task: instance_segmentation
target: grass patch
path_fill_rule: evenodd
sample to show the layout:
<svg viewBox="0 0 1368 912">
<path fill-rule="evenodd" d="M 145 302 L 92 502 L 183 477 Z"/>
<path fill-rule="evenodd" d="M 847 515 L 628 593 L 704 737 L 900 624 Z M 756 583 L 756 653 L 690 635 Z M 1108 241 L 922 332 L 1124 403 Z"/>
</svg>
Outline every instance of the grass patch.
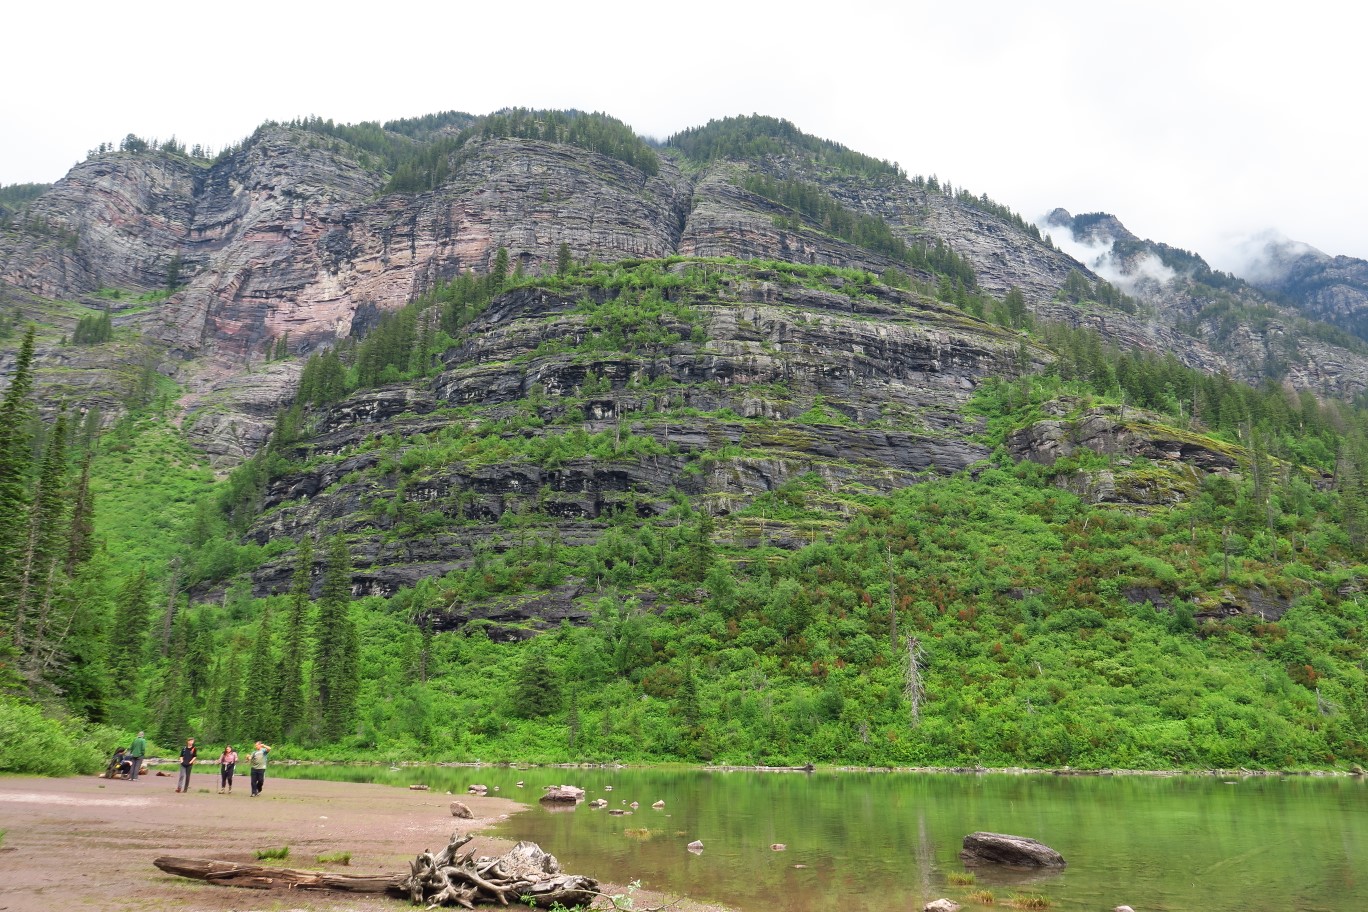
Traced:
<svg viewBox="0 0 1368 912">
<path fill-rule="evenodd" d="M 988 890 L 980 890 L 967 894 L 966 901 L 984 905 L 994 905 L 996 900 L 994 894 Z"/>
<path fill-rule="evenodd" d="M 624 830 L 624 835 L 629 838 L 644 841 L 651 839 L 654 835 L 650 829 L 644 828 L 629 828 Z"/>
<path fill-rule="evenodd" d="M 287 846 L 257 850 L 254 853 L 257 860 L 283 860 L 289 857 L 291 847 Z"/>
<path fill-rule="evenodd" d="M 317 856 L 318 863 L 323 864 L 336 864 L 346 866 L 350 864 L 352 853 L 345 851 L 341 851 Z"/>
<path fill-rule="evenodd" d="M 1022 893 L 1024 894 L 1014 894 L 1009 898 L 1009 903 L 1013 908 L 1022 909 L 1047 909 L 1053 904 L 1049 898 L 1040 894 Z"/>
<path fill-rule="evenodd" d="M 968 886 L 976 883 L 976 878 L 974 874 L 969 872 L 956 872 L 948 875 L 947 880 L 950 885 L 959 886 Z"/>
</svg>

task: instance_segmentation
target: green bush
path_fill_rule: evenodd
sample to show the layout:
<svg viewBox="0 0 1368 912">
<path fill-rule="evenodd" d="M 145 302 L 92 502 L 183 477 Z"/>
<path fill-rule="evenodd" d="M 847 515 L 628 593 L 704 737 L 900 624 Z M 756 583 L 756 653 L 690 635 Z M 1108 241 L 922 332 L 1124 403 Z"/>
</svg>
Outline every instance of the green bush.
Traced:
<svg viewBox="0 0 1368 912">
<path fill-rule="evenodd" d="M 0 754 L 0 773 L 11 773 L 52 776 L 67 776 L 80 773 L 94 773 L 103 767 L 106 751 L 100 742 L 107 740 L 112 744 L 118 740 L 112 730 L 86 728 L 74 723 L 66 723 L 44 716 L 38 707 L 6 697 L 0 697 L 0 742 L 5 748 Z"/>
</svg>

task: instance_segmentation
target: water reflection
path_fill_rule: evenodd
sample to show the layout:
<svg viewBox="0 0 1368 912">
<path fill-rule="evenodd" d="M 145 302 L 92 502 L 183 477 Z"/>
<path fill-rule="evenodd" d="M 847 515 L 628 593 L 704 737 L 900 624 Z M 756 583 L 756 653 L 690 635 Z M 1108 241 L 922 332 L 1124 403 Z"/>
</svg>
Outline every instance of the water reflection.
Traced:
<svg viewBox="0 0 1368 912">
<path fill-rule="evenodd" d="M 975 891 L 991 891 L 999 907 L 1016 893 L 1043 894 L 1060 910 L 1109 909 L 1123 903 L 1154 912 L 1347 912 L 1368 909 L 1368 791 L 1361 782 L 1346 779 L 1252 778 L 1228 783 L 1208 778 L 985 776 L 852 773 L 763 773 L 657 769 L 644 770 L 385 767 L 282 767 L 280 774 L 406 785 L 417 781 L 459 794 L 476 781 L 535 806 L 499 825 L 498 835 L 537 841 L 571 869 L 621 884 L 638 879 L 648 886 L 728 903 L 748 912 L 858 912 L 913 908 L 942 895 L 966 903 Z M 974 884 L 951 883 L 951 876 L 969 873 L 958 857 L 964 835 L 977 830 L 1013 833 L 1041 840 L 1061 852 L 1070 864 L 1061 872 L 1017 872 L 982 866 L 973 868 Z M 608 798 L 608 809 L 535 805 L 544 786 L 565 783 L 584 787 L 588 798 Z M 610 816 L 635 800 L 640 806 L 632 815 Z M 706 847 L 696 854 L 685 847 L 696 839 Z"/>
</svg>

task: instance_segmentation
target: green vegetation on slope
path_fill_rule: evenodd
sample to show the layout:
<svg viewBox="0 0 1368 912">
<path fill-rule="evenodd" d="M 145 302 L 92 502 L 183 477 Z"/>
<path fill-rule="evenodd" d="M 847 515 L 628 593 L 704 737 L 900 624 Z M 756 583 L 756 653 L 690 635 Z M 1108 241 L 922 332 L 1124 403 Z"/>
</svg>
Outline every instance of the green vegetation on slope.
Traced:
<svg viewBox="0 0 1368 912">
<path fill-rule="evenodd" d="M 193 605 L 167 586 L 165 567 L 115 572 L 105 558 L 95 603 L 114 620 L 91 626 L 93 668 L 120 668 L 118 693 L 86 691 L 79 711 L 176 741 L 188 733 L 213 739 L 286 736 L 291 751 L 464 759 L 712 760 L 716 762 L 1236 767 L 1326 766 L 1367 760 L 1361 578 L 1368 461 L 1360 413 L 1269 387 L 1257 390 L 1102 345 L 1090 334 L 1038 326 L 1036 340 L 1058 354 L 1048 374 L 983 385 L 973 405 L 995 457 L 971 471 L 882 495 L 809 473 L 715 516 L 704 501 L 676 490 L 655 510 L 632 493 L 570 535 L 551 498 L 532 490 L 498 520 L 458 569 L 384 597 L 348 598 L 348 537 L 317 543 L 324 562 L 297 554 L 293 585 L 257 599 L 244 572 L 294 543 L 245 544 L 266 484 L 309 463 L 368 455 L 344 484 L 388 494 L 381 502 L 360 497 L 344 528 L 382 527 L 394 546 L 466 530 L 470 518 L 403 497 L 404 487 L 462 466 L 683 459 L 699 467 L 739 464 L 757 448 L 719 440 L 692 454 L 631 429 L 585 430 L 578 397 L 615 394 L 603 377 L 588 377 L 557 415 L 542 417 L 541 390 L 499 407 L 450 409 L 445 426 L 408 438 L 393 434 L 326 457 L 309 455 L 309 411 L 286 413 L 271 448 L 215 487 L 175 451 L 156 422 L 129 423 L 125 450 L 107 438 L 95 476 L 161 482 L 166 492 L 113 509 L 111 517 L 157 511 L 168 519 L 145 528 L 141 566 L 180 557 L 190 579 L 224 583 Z M 584 331 L 542 354 L 638 357 L 682 344 L 701 328 L 694 311 L 736 279 L 736 263 L 676 261 L 595 265 L 536 279 L 458 279 L 334 357 L 341 379 L 315 402 L 328 402 L 371 383 L 427 377 L 439 350 L 458 358 L 471 322 L 502 290 L 567 294 Z M 1010 434 L 1050 415 L 1067 423 L 1094 415 L 1230 457 L 1236 470 L 1199 476 L 1181 464 L 1079 451 L 1049 466 L 1011 462 L 1004 447 Z M 590 621 L 510 643 L 506 624 L 450 620 L 569 590 Z M 843 419 L 816 400 L 790 421 L 711 416 L 799 446 L 806 430 Z M 877 280 L 862 273 L 774 264 L 774 278 L 862 294 Z M 1094 504 L 1069 489 L 1100 474 L 1156 495 L 1134 505 Z M 308 598 L 309 577 L 323 566 L 323 599 Z M 213 495 L 191 511 L 186 503 L 198 485 Z"/>
<path fill-rule="evenodd" d="M 711 120 L 707 125 L 684 130 L 668 138 L 667 145 L 680 149 L 690 159 L 702 163 L 720 159 L 746 159 L 787 152 L 792 147 L 810 154 L 820 162 L 840 171 L 872 178 L 887 177 L 902 178 L 907 175 L 897 164 L 855 152 L 840 144 L 803 133 L 789 121 L 768 116 L 750 115 Z"/>
<path fill-rule="evenodd" d="M 915 268 L 950 278 L 969 291 L 978 286 L 972 265 L 939 240 L 932 246 L 921 240 L 910 244 L 897 236 L 881 217 L 851 212 L 816 185 L 796 180 L 777 181 L 765 175 L 751 173 L 742 180 L 742 187 L 749 192 L 794 209 L 832 235 Z M 797 220 L 781 220 L 776 221 L 782 227 L 793 227 Z"/>
</svg>

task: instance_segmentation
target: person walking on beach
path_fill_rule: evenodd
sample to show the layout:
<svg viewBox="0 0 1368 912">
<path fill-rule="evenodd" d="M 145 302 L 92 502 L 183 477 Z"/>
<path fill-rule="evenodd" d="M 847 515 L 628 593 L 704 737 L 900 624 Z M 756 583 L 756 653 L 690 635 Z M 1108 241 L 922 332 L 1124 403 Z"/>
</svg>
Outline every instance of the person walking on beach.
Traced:
<svg viewBox="0 0 1368 912">
<path fill-rule="evenodd" d="M 128 750 L 128 759 L 131 765 L 129 781 L 138 781 L 140 768 L 146 753 L 146 743 L 143 731 L 139 731 Z"/>
<path fill-rule="evenodd" d="M 219 759 L 221 776 L 220 794 L 227 792 L 231 795 L 235 766 L 239 756 L 231 744 L 227 744 Z"/>
<path fill-rule="evenodd" d="M 256 741 L 254 750 L 250 755 L 250 762 L 251 796 L 255 797 L 260 794 L 264 786 L 264 781 L 267 764 L 267 755 L 272 748 L 260 741 Z"/>
<path fill-rule="evenodd" d="M 194 738 L 188 738 L 185 745 L 180 754 L 180 766 L 177 793 L 188 793 L 192 766 L 196 762 L 197 754 Z"/>
</svg>

